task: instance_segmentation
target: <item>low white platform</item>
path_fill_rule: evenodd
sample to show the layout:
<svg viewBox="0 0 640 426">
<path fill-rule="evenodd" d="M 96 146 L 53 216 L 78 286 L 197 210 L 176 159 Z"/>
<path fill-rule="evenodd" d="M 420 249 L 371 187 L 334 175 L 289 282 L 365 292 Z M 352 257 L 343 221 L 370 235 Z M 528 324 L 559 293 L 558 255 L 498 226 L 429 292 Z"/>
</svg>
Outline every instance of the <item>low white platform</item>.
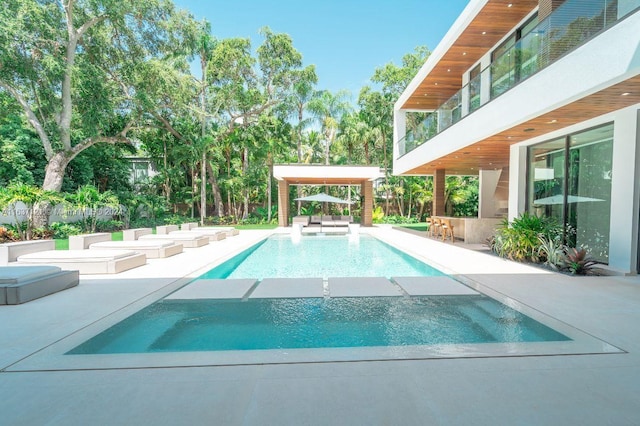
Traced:
<svg viewBox="0 0 640 426">
<path fill-rule="evenodd" d="M 175 292 L 164 298 L 168 300 L 180 299 L 184 300 L 189 299 L 242 299 L 256 282 L 256 279 L 201 279 L 192 282 Z"/>
<path fill-rule="evenodd" d="M 130 250 L 49 250 L 22 255 L 18 257 L 18 264 L 23 265 L 33 264 L 57 266 L 64 269 L 78 270 L 80 274 L 110 274 L 117 273 L 146 264 L 146 256 Z"/>
<path fill-rule="evenodd" d="M 448 295 L 475 295 L 479 293 L 447 276 L 434 276 L 432 277 L 393 277 L 392 279 L 397 283 L 411 296 Z"/>
<path fill-rule="evenodd" d="M 209 238 L 206 236 L 186 234 L 182 235 L 167 235 L 147 234 L 139 237 L 139 241 L 172 241 L 181 244 L 185 248 L 195 248 L 204 246 L 209 244 Z"/>
<path fill-rule="evenodd" d="M 162 240 L 139 240 L 137 241 L 108 241 L 93 243 L 88 247 L 92 250 L 131 250 L 136 252 L 145 254 L 147 258 L 166 258 L 183 252 L 183 245 L 172 241 Z"/>
<path fill-rule="evenodd" d="M 320 278 L 264 278 L 258 285 L 254 291 L 250 294 L 249 298 L 292 298 L 315 297 L 323 297 L 324 293 L 323 288 L 323 280 Z"/>
<path fill-rule="evenodd" d="M 398 288 L 391 283 L 388 279 L 380 277 L 335 277 L 328 279 L 330 297 L 353 297 L 400 296 L 402 295 Z"/>
</svg>

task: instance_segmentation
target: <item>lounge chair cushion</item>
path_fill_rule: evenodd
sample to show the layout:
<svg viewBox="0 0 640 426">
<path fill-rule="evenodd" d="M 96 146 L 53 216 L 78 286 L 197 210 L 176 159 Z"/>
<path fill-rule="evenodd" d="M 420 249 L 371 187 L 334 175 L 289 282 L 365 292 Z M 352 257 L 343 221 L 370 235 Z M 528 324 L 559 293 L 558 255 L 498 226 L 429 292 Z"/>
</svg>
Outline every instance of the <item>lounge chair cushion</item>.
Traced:
<svg viewBox="0 0 640 426">
<path fill-rule="evenodd" d="M 155 241 L 149 240 L 125 241 L 114 241 L 94 243 L 90 245 L 90 249 L 105 248 L 117 248 L 130 250 L 143 249 L 149 249 L 158 248 L 169 247 L 175 244 L 169 240 L 164 240 L 159 240 Z"/>
<path fill-rule="evenodd" d="M 22 281 L 28 281 L 44 277 L 61 271 L 61 268 L 54 266 L 42 265 L 44 266 L 11 266 L 2 268 L 2 272 L 0 275 L 0 285 L 11 285 L 16 284 Z"/>
<path fill-rule="evenodd" d="M 23 255 L 18 257 L 18 261 L 25 261 L 37 263 L 46 263 L 50 261 L 79 262 L 78 263 L 86 262 L 107 261 L 125 258 L 137 254 L 133 251 L 129 250 L 51 250 Z"/>
</svg>

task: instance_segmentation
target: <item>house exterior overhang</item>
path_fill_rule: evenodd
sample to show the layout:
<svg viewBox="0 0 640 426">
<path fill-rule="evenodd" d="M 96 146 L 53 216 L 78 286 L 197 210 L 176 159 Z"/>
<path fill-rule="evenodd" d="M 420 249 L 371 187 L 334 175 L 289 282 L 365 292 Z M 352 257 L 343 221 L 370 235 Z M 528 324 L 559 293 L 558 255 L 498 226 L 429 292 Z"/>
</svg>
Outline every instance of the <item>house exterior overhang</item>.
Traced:
<svg viewBox="0 0 640 426">
<path fill-rule="evenodd" d="M 444 37 L 442 41 L 433 51 L 430 56 L 395 104 L 395 108 L 416 111 L 433 111 L 462 88 L 462 75 L 490 49 L 512 30 L 515 25 L 522 20 L 538 6 L 538 0 L 482 0 L 472 2 L 468 5 Z"/>
<path fill-rule="evenodd" d="M 384 176 L 379 167 L 361 166 L 339 166 L 311 165 L 307 164 L 301 165 L 275 165 L 273 170 L 274 178 L 280 181 L 285 181 L 290 185 L 359 185 L 369 181 L 374 181 Z"/>
</svg>

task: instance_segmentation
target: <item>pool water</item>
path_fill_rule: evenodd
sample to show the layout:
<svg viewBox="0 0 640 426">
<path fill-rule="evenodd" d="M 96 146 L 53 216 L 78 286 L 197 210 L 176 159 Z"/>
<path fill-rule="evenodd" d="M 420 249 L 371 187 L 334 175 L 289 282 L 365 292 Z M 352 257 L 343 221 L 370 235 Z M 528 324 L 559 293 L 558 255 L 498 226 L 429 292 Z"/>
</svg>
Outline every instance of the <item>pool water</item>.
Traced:
<svg viewBox="0 0 640 426">
<path fill-rule="evenodd" d="M 466 296 L 323 298 L 225 300 L 166 300 L 153 304 L 73 349 L 67 354 L 98 354 L 244 350 L 387 346 L 557 341 L 571 340 L 554 330 L 486 296 L 472 295 Z"/>
<path fill-rule="evenodd" d="M 303 236 L 293 241 L 289 235 L 273 235 L 260 244 L 204 274 L 200 278 L 206 279 L 217 278 L 254 278 L 258 279 L 279 277 L 298 278 L 357 277 L 427 276 L 441 276 L 442 272 L 396 249 L 373 237 L 367 235 L 355 236 Z"/>
<path fill-rule="evenodd" d="M 163 299 L 141 310 L 71 350 L 67 354 L 99 354 L 321 348 L 392 347 L 423 345 L 563 341 L 570 338 L 491 298 L 475 292 L 469 295 L 366 297 L 267 298 L 221 299 L 210 298 L 190 299 Z M 303 237 L 293 241 L 289 235 L 275 235 L 257 244 L 204 274 L 199 279 L 263 278 L 394 277 L 428 276 L 441 278 L 444 273 L 368 235 L 356 238 L 344 236 Z"/>
</svg>

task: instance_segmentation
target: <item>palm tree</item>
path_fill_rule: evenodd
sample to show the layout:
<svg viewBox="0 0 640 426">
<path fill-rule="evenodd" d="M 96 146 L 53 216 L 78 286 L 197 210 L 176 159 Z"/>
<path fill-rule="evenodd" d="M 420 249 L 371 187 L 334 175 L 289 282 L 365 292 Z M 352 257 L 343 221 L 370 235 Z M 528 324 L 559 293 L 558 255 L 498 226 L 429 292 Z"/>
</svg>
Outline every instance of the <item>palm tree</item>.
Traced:
<svg viewBox="0 0 640 426">
<path fill-rule="evenodd" d="M 314 98 L 309 102 L 308 107 L 309 111 L 314 115 L 320 126 L 325 146 L 325 164 L 330 165 L 330 146 L 335 140 L 339 123 L 343 115 L 351 111 L 352 107 L 347 101 L 349 94 L 345 91 L 338 91 L 335 95 L 325 89 L 314 94 Z"/>
<path fill-rule="evenodd" d="M 109 209 L 113 211 L 119 211 L 120 205 L 117 196 L 110 191 L 100 192 L 94 185 L 85 185 L 76 189 L 76 192 L 68 196 L 68 202 L 81 211 L 85 228 L 85 231 L 95 232 L 98 215 L 102 210 Z"/>
</svg>

